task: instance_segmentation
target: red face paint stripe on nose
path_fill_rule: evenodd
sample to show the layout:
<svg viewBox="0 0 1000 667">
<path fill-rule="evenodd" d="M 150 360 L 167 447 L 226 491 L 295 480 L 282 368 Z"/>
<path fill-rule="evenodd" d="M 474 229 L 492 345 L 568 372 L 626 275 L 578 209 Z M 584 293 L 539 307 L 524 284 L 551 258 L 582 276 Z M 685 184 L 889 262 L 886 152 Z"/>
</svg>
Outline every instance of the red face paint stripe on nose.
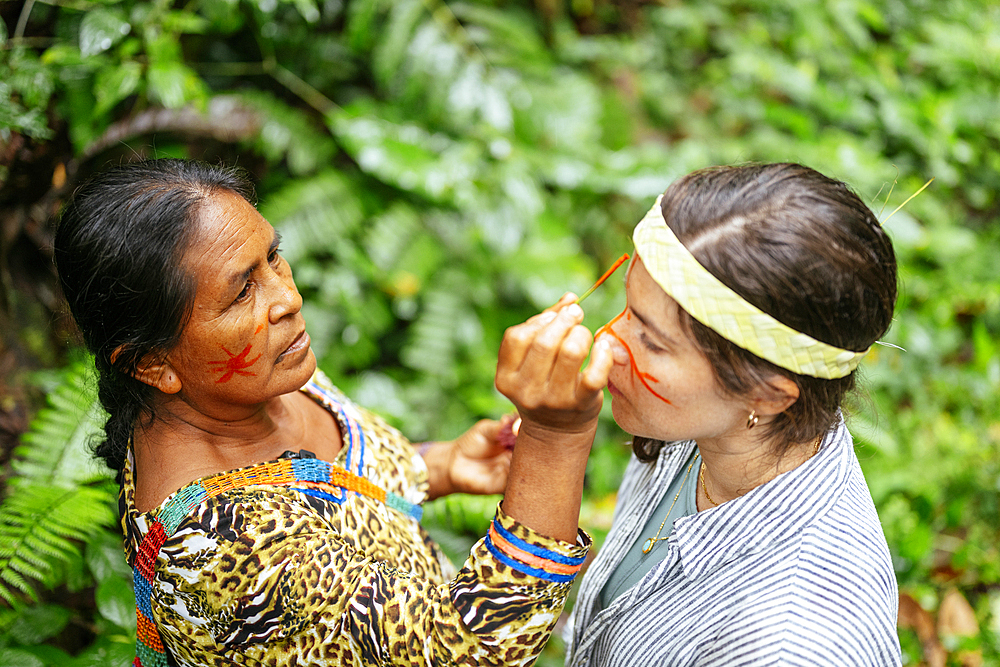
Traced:
<svg viewBox="0 0 1000 667">
<path fill-rule="evenodd" d="M 628 345 L 613 329 L 613 325 L 627 313 L 627 308 L 599 329 L 595 335 L 595 338 L 603 333 L 606 333 L 616 339 L 628 353 L 631 368 L 633 373 L 650 393 L 666 403 L 672 405 L 671 401 L 659 394 L 651 388 L 646 379 L 659 383 L 659 380 L 650 374 L 641 372 L 635 362 L 633 353 Z"/>
</svg>

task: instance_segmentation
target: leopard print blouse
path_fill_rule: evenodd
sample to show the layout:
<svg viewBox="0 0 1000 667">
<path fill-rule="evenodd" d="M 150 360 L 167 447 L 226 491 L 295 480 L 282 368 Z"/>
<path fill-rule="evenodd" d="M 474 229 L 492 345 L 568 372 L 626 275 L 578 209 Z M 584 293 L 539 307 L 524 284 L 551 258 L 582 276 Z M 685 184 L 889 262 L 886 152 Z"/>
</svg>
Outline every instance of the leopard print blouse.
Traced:
<svg viewBox="0 0 1000 667">
<path fill-rule="evenodd" d="M 223 666 L 334 665 L 527 665 L 533 662 L 549 637 L 592 541 L 582 530 L 575 545 L 543 537 L 507 517 L 499 507 L 487 535 L 476 544 L 458 573 L 416 520 L 428 489 L 425 463 L 406 439 L 376 416 L 356 406 L 318 372 L 302 390 L 337 417 L 345 444 L 333 463 L 311 461 L 324 475 L 302 474 L 297 460 L 272 461 L 199 480 L 172 495 L 153 511 L 141 514 L 135 507 L 134 462 L 130 451 L 120 498 L 126 555 L 135 572 L 138 622 L 137 665 Z"/>
</svg>

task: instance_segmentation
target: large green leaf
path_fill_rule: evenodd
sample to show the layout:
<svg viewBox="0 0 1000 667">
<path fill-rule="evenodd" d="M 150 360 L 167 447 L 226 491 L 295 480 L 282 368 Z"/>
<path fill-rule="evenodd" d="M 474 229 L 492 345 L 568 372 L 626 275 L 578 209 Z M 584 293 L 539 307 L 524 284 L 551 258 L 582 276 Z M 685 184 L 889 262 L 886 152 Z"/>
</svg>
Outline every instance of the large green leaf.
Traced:
<svg viewBox="0 0 1000 667">
<path fill-rule="evenodd" d="M 5 667 L 47 667 L 44 661 L 31 653 L 22 649 L 10 648 L 0 648 L 0 660 Z"/>
<path fill-rule="evenodd" d="M 80 34 L 79 38 L 80 50 L 83 56 L 92 56 L 110 49 L 131 32 L 131 26 L 122 11 L 114 8 L 104 7 L 99 7 L 86 12 L 80 26 Z"/>
<path fill-rule="evenodd" d="M 137 91 L 142 80 L 142 66 L 139 62 L 127 61 L 117 67 L 101 69 L 96 76 L 95 85 L 95 96 L 97 100 L 96 114 L 103 114 L 109 111 L 119 102 Z"/>
<path fill-rule="evenodd" d="M 414 123 L 398 124 L 376 116 L 340 113 L 331 120 L 331 128 L 341 144 L 354 159 L 363 171 L 404 191 L 412 192 L 433 202 L 441 203 L 474 197 L 472 181 L 477 178 L 483 166 L 481 162 L 482 148 L 473 142 L 454 139 L 440 133 L 432 133 Z"/>
</svg>

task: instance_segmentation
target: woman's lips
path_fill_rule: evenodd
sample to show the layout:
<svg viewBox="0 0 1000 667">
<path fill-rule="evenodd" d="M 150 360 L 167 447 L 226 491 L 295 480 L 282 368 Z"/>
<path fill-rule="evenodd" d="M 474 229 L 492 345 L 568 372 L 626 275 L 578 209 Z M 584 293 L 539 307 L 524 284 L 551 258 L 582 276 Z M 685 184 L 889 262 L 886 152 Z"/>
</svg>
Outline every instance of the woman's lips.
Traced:
<svg viewBox="0 0 1000 667">
<path fill-rule="evenodd" d="M 613 383 L 609 380 L 607 386 L 610 393 L 614 396 L 622 396 L 621 392 L 615 387 Z"/>
<path fill-rule="evenodd" d="M 279 359 L 291 354 L 295 353 L 308 348 L 310 343 L 310 338 L 307 332 L 303 330 L 292 342 L 279 357 Z"/>
</svg>

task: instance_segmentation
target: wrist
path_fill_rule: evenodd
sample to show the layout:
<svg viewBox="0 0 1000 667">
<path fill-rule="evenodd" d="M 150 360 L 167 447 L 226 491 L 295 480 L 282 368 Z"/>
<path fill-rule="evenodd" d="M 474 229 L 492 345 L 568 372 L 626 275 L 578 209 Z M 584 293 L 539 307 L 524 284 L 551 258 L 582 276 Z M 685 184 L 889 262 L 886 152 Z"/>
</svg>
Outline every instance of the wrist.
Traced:
<svg viewBox="0 0 1000 667">
<path fill-rule="evenodd" d="M 569 450 L 579 450 L 588 454 L 592 447 L 596 434 L 598 421 L 594 419 L 581 422 L 558 426 L 554 426 L 543 424 L 529 420 L 522 420 L 518 435 L 517 444 L 520 448 L 541 447 L 551 450 L 555 448 L 562 452 Z"/>
<path fill-rule="evenodd" d="M 577 533 L 581 501 L 588 459 L 593 442 L 594 432 L 566 434 L 557 439 L 526 433 L 522 427 L 512 456 L 510 472 L 503 502 L 504 511 L 516 520 L 541 534 L 566 542 L 574 542 Z"/>
<path fill-rule="evenodd" d="M 450 465 L 453 442 L 432 441 L 419 444 L 417 450 L 424 460 L 428 471 L 428 501 L 453 493 L 452 484 L 450 473 Z"/>
</svg>

